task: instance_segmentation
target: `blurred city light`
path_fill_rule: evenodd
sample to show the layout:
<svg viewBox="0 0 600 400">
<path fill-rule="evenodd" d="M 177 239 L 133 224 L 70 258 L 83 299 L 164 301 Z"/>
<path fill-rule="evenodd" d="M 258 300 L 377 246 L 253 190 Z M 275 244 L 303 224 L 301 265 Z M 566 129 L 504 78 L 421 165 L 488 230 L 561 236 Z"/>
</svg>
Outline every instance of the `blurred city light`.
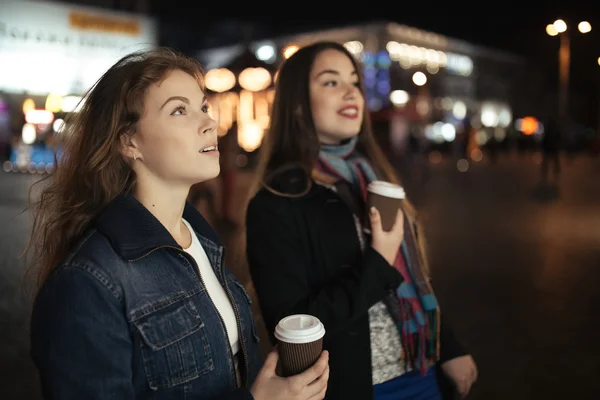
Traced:
<svg viewBox="0 0 600 400">
<path fill-rule="evenodd" d="M 461 159 L 457 161 L 457 169 L 461 172 L 466 172 L 469 168 L 469 164 L 468 160 L 464 159 Z"/>
<path fill-rule="evenodd" d="M 54 93 L 50 93 L 47 97 L 45 104 L 45 109 L 52 112 L 61 112 L 62 96 L 59 95 Z"/>
<path fill-rule="evenodd" d="M 433 150 L 429 155 L 429 161 L 433 164 L 437 164 L 441 162 L 442 160 L 442 156 L 440 152 L 436 150 Z"/>
<path fill-rule="evenodd" d="M 263 45 L 256 50 L 255 54 L 258 59 L 262 61 L 269 62 L 274 62 L 276 58 L 276 52 L 274 46 L 270 45 Z"/>
<path fill-rule="evenodd" d="M 406 91 L 402 90 L 395 90 L 390 93 L 390 101 L 395 105 L 405 105 L 409 100 L 409 95 Z"/>
<path fill-rule="evenodd" d="M 25 123 L 22 129 L 22 139 L 23 143 L 29 145 L 29 144 L 33 144 L 36 140 L 37 136 L 36 131 L 36 129 L 34 125 L 30 123 Z"/>
<path fill-rule="evenodd" d="M 447 142 L 451 142 L 455 140 L 456 136 L 456 131 L 455 126 L 449 123 L 444 123 L 441 128 L 441 132 L 443 139 Z"/>
<path fill-rule="evenodd" d="M 35 109 L 35 103 L 33 99 L 29 98 L 25 99 L 27 100 L 24 100 L 22 108 L 23 114 L 26 114 L 31 110 Z"/>
<path fill-rule="evenodd" d="M 292 44 L 285 47 L 282 53 L 285 59 L 287 59 L 293 55 L 299 48 L 297 45 L 294 45 Z"/>
<path fill-rule="evenodd" d="M 465 118 L 467 113 L 467 108 L 464 102 L 460 101 L 457 101 L 453 106 L 452 110 L 453 116 L 459 120 L 461 120 Z"/>
<path fill-rule="evenodd" d="M 241 148 L 248 152 L 251 152 L 257 149 L 260 145 L 262 141 L 264 131 L 262 127 L 257 123 L 253 121 L 248 121 L 244 123 L 239 125 L 238 139 L 238 143 Z"/>
<path fill-rule="evenodd" d="M 422 98 L 417 101 L 416 108 L 416 110 L 421 116 L 425 116 L 429 114 L 431 108 L 429 102 L 426 98 Z"/>
<path fill-rule="evenodd" d="M 240 74 L 238 79 L 240 84 L 243 88 L 248 90 L 257 92 L 266 89 L 271 83 L 271 74 L 265 69 L 261 67 L 256 68 L 247 68 L 243 70 Z"/>
<path fill-rule="evenodd" d="M 420 86 L 426 85 L 427 79 L 426 75 L 422 72 L 419 71 L 414 73 L 412 79 L 415 85 Z"/>
<path fill-rule="evenodd" d="M 54 119 L 54 114 L 47 110 L 42 110 L 34 109 L 28 111 L 25 115 L 25 119 L 27 123 L 34 124 L 39 124 L 46 125 L 52 123 Z"/>
<path fill-rule="evenodd" d="M 520 131 L 525 135 L 532 135 L 537 132 L 539 127 L 539 123 L 537 119 L 533 117 L 529 116 L 523 118 L 516 121 L 515 125 L 516 129 Z"/>
<path fill-rule="evenodd" d="M 355 55 L 356 55 L 360 54 L 363 50 L 364 48 L 363 44 L 359 41 L 349 41 L 344 44 L 344 45 L 348 51 Z"/>
<path fill-rule="evenodd" d="M 78 112 L 81 108 L 83 106 L 83 102 L 82 97 L 78 96 L 67 96 L 62 99 L 61 106 L 61 108 L 63 112 Z"/>
<path fill-rule="evenodd" d="M 499 125 L 502 127 L 508 127 L 512 121 L 512 114 L 510 110 L 506 108 L 502 108 L 499 113 L 498 118 Z"/>
<path fill-rule="evenodd" d="M 506 137 L 506 130 L 502 127 L 499 126 L 495 128 L 494 131 L 493 135 L 495 140 L 500 142 L 504 140 Z"/>
<path fill-rule="evenodd" d="M 232 71 L 226 68 L 220 68 L 218 69 L 212 69 L 207 72 L 205 76 L 205 83 L 207 88 L 215 92 L 220 93 L 227 91 L 233 88 L 235 84 L 236 80 L 235 76 Z"/>
<path fill-rule="evenodd" d="M 590 23 L 587 21 L 583 21 L 579 23 L 578 28 L 580 32 L 585 34 L 590 32 L 592 28 Z"/>
<path fill-rule="evenodd" d="M 426 67 L 427 71 L 431 74 L 437 74 L 439 71 L 439 65 L 435 65 L 429 64 Z"/>
<path fill-rule="evenodd" d="M 546 28 L 547 35 L 554 36 L 558 35 L 558 31 L 556 29 L 553 24 L 548 24 Z"/>
<path fill-rule="evenodd" d="M 566 31 L 567 30 L 567 26 L 565 21 L 561 19 L 557 19 L 554 23 L 554 27 L 558 33 L 562 33 Z"/>
<path fill-rule="evenodd" d="M 486 104 L 481 107 L 481 120 L 482 124 L 486 127 L 494 127 L 498 125 L 499 121 L 499 117 L 494 107 Z"/>
<path fill-rule="evenodd" d="M 477 148 L 476 148 L 472 150 L 470 154 L 472 160 L 476 162 L 480 162 L 483 158 L 483 154 L 481 150 Z"/>
<path fill-rule="evenodd" d="M 451 111 L 453 109 L 453 105 L 454 103 L 451 97 L 445 97 L 441 100 L 440 104 L 443 109 L 447 111 Z"/>
<path fill-rule="evenodd" d="M 469 76 L 473 70 L 473 61 L 469 56 L 436 50 L 400 42 L 394 41 L 390 41 L 386 43 L 386 48 L 392 61 L 397 61 L 403 69 L 408 69 L 420 66 L 425 66 L 428 72 L 434 74 L 438 72 L 440 68 L 445 68 L 455 73 L 465 76 Z"/>
<path fill-rule="evenodd" d="M 56 119 L 53 124 L 53 130 L 57 133 L 62 133 L 62 130 L 63 132 L 65 126 L 65 122 L 64 120 L 59 118 L 60 119 Z"/>
</svg>

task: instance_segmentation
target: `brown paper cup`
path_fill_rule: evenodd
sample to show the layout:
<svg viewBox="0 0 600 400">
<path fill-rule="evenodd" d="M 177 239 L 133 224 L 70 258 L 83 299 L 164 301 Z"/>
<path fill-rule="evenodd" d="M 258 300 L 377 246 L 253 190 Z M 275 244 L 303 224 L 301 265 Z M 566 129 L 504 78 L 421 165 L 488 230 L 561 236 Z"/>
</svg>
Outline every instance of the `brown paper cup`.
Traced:
<svg viewBox="0 0 600 400">
<path fill-rule="evenodd" d="M 279 323 L 275 331 L 275 336 L 278 340 L 279 344 L 279 357 L 282 376 L 287 377 L 302 373 L 315 364 L 322 352 L 323 338 L 325 331 L 322 323 L 315 317 L 309 315 L 299 314 L 283 318 Z"/>
<path fill-rule="evenodd" d="M 280 341 L 279 344 L 279 351 L 281 366 L 282 376 L 287 377 L 302 373 L 315 364 L 322 352 L 322 346 L 323 338 L 313 342 L 301 344 L 288 343 Z"/>
<path fill-rule="evenodd" d="M 388 232 L 392 229 L 399 209 L 405 196 L 403 188 L 392 183 L 381 181 L 372 181 L 368 187 L 367 199 L 368 211 L 371 207 L 375 207 L 378 210 L 381 217 L 382 227 L 384 231 Z"/>
</svg>

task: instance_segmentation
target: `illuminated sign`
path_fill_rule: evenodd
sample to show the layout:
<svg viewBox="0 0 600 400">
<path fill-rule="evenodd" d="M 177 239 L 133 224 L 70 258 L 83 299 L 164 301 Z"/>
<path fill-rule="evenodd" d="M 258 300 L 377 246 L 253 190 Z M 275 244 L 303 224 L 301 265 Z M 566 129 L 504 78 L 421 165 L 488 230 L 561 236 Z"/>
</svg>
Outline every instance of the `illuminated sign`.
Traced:
<svg viewBox="0 0 600 400">
<path fill-rule="evenodd" d="M 140 33 L 141 29 L 139 22 L 134 19 L 111 18 L 100 15 L 95 15 L 87 13 L 77 12 L 71 12 L 69 15 L 69 22 L 71 27 L 81 30 L 88 30 L 106 32 L 119 33 L 131 35 L 137 35 Z"/>
<path fill-rule="evenodd" d="M 158 42 L 156 21 L 148 17 L 126 13 L 96 9 L 88 7 L 48 2 L 37 2 L 22 0 L 0 0 L 0 91 L 45 95 L 49 93 L 66 94 L 82 94 L 90 88 L 110 66 L 126 54 L 139 50 L 156 47 Z"/>
</svg>

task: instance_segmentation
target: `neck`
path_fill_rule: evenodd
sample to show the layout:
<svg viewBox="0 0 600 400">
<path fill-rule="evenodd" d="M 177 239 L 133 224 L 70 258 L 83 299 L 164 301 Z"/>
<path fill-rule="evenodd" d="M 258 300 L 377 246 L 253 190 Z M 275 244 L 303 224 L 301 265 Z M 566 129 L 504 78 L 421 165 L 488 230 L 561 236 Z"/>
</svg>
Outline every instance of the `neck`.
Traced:
<svg viewBox="0 0 600 400">
<path fill-rule="evenodd" d="M 183 213 L 190 186 L 185 185 L 175 186 L 171 184 L 167 184 L 163 181 L 159 180 L 140 179 L 139 175 L 132 195 L 153 214 L 158 220 L 169 232 L 178 243 L 184 247 L 188 241 L 189 237 L 187 230 L 182 221 Z"/>
</svg>

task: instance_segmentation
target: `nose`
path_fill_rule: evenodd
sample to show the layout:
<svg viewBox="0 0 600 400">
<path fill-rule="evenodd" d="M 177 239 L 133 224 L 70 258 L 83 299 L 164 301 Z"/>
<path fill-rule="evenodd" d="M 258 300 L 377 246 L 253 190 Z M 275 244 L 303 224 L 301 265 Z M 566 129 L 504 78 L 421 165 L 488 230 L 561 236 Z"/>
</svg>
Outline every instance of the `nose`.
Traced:
<svg viewBox="0 0 600 400">
<path fill-rule="evenodd" d="M 216 121 L 209 116 L 208 117 L 204 119 L 201 123 L 200 127 L 199 132 L 200 133 L 204 135 L 209 134 L 215 131 L 217 127 Z"/>
<path fill-rule="evenodd" d="M 350 100 L 355 99 L 357 98 L 360 92 L 360 89 L 353 84 L 347 84 L 346 92 L 344 96 L 344 99 Z"/>
</svg>

